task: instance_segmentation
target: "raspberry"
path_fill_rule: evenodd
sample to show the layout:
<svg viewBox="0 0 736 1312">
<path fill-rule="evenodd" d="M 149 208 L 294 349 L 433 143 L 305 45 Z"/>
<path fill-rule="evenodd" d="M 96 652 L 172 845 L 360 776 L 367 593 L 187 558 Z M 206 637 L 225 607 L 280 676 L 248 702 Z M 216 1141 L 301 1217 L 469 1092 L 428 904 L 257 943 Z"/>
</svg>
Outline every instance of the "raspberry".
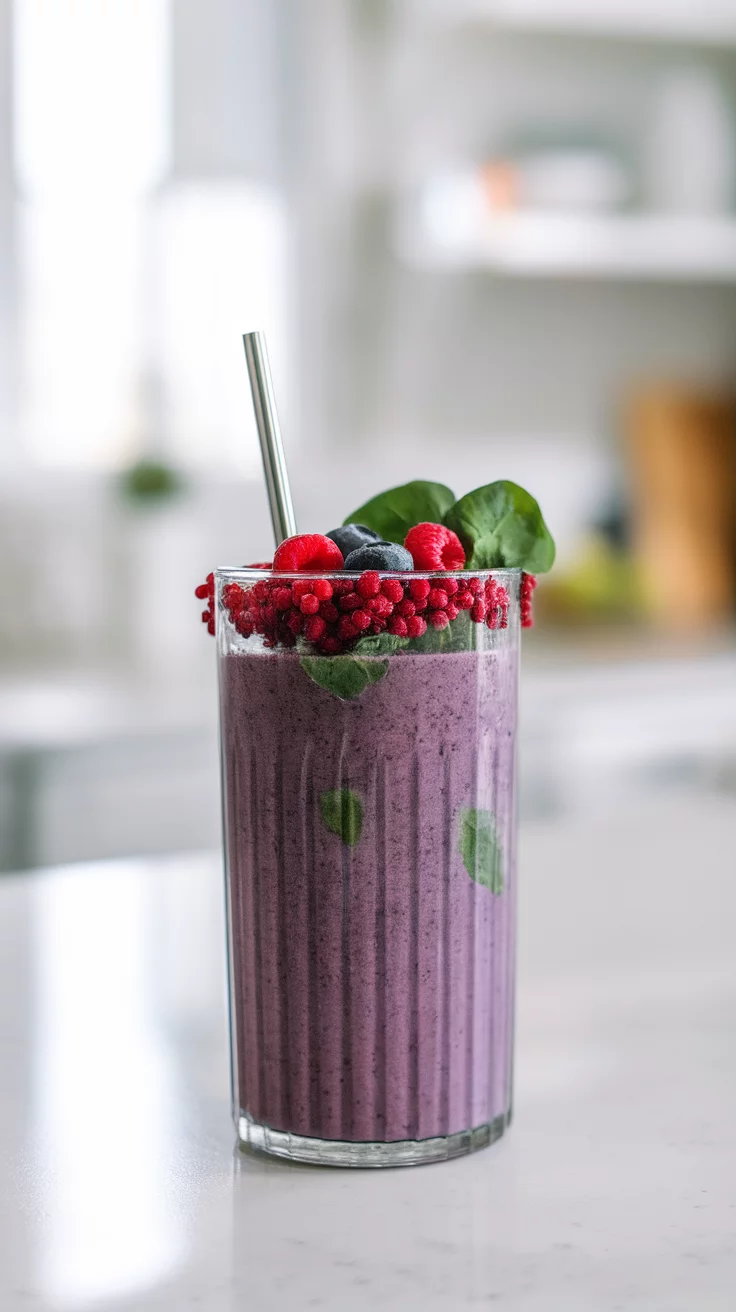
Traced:
<svg viewBox="0 0 736 1312">
<path fill-rule="evenodd" d="M 429 605 L 428 598 L 426 597 L 420 600 L 419 599 L 414 602 L 416 613 L 418 614 L 427 610 Z"/>
<path fill-rule="evenodd" d="M 458 580 L 449 576 L 448 578 L 442 580 L 442 587 L 449 597 L 454 596 L 458 591 L 460 587 Z"/>
<path fill-rule="evenodd" d="M 341 611 L 348 612 L 360 608 L 363 600 L 357 592 L 351 592 L 341 596 L 338 604 Z"/>
<path fill-rule="evenodd" d="M 381 588 L 380 577 L 378 571 L 365 571 L 355 585 L 356 592 L 364 599 L 368 599 L 377 596 Z"/>
<path fill-rule="evenodd" d="M 208 590 L 210 596 L 214 596 L 215 586 L 214 573 L 210 572 L 206 577 L 206 582 Z"/>
<path fill-rule="evenodd" d="M 341 618 L 338 624 L 338 635 L 341 640 L 347 641 L 357 636 L 358 630 L 355 626 L 350 615 L 345 614 Z"/>
<path fill-rule="evenodd" d="M 467 583 L 467 589 L 475 596 L 479 595 L 483 590 L 483 586 L 481 582 L 478 578 L 471 578 Z"/>
<path fill-rule="evenodd" d="M 328 579 L 320 579 L 315 581 L 312 587 L 313 594 L 321 601 L 329 600 L 333 594 L 333 585 Z"/>
<path fill-rule="evenodd" d="M 441 524 L 421 523 L 412 528 L 406 537 L 404 545 L 413 557 L 415 570 L 458 570 L 464 567 L 466 557 L 461 542 L 455 533 Z"/>
<path fill-rule="evenodd" d="M 274 569 L 279 572 L 315 572 L 325 570 L 341 570 L 344 563 L 342 552 L 332 540 L 320 534 L 305 534 L 292 537 L 287 539 L 279 545 L 274 556 Z"/>
<path fill-rule="evenodd" d="M 386 621 L 381 618 L 371 620 L 370 633 L 376 635 L 386 630 Z"/>
<path fill-rule="evenodd" d="M 319 615 L 308 618 L 304 628 L 304 632 L 307 639 L 312 642 L 318 642 L 323 638 L 327 631 L 327 626 L 324 620 Z"/>
<path fill-rule="evenodd" d="M 388 618 L 393 612 L 393 603 L 386 597 L 382 595 L 369 599 L 365 604 L 365 609 L 369 611 L 377 617 Z"/>
<path fill-rule="evenodd" d="M 386 579 L 381 584 L 381 593 L 395 604 L 399 603 L 403 598 L 404 594 L 403 584 L 397 579 Z"/>
<path fill-rule="evenodd" d="M 461 591 L 456 594 L 454 600 L 456 606 L 462 610 L 471 610 L 474 603 L 474 598 L 472 593 L 468 590 L 466 591 Z"/>
<path fill-rule="evenodd" d="M 422 636 L 426 633 L 427 627 L 426 621 L 418 616 L 409 618 L 406 622 L 407 626 L 407 633 L 410 638 L 417 638 Z"/>
<path fill-rule="evenodd" d="M 216 629 L 215 628 L 215 620 L 214 615 L 211 614 L 207 626 L 209 636 L 215 636 Z"/>
<path fill-rule="evenodd" d="M 326 655 L 336 655 L 342 652 L 343 648 L 343 644 L 336 637 L 328 637 L 323 639 L 320 645 L 320 651 Z"/>
<path fill-rule="evenodd" d="M 448 618 L 450 622 L 454 621 L 459 613 L 458 607 L 450 601 L 446 608 L 446 613 Z"/>
<path fill-rule="evenodd" d="M 299 600 L 299 608 L 304 615 L 315 615 L 319 611 L 320 603 L 317 597 L 312 594 L 306 594 Z"/>
<path fill-rule="evenodd" d="M 403 637 L 408 637 L 408 626 L 406 620 L 399 616 L 393 616 L 388 622 L 388 632 L 394 636 Z"/>
<path fill-rule="evenodd" d="M 426 599 L 429 595 L 431 588 L 430 580 L 424 579 L 417 579 L 409 581 L 409 592 L 412 598 L 416 601 L 421 601 Z"/>
<path fill-rule="evenodd" d="M 428 617 L 429 622 L 436 630 L 441 630 L 449 626 L 449 620 L 447 614 L 442 610 L 431 611 Z"/>
<path fill-rule="evenodd" d="M 197 599 L 202 600 L 206 599 L 209 594 L 209 589 L 207 583 L 203 583 L 197 587 L 194 594 Z"/>
<path fill-rule="evenodd" d="M 261 621 L 265 626 L 267 628 L 273 628 L 277 619 L 277 613 L 274 607 L 270 604 L 266 604 L 261 606 L 260 615 Z"/>
<path fill-rule="evenodd" d="M 211 618 L 212 613 L 208 607 L 207 609 L 203 610 L 201 614 L 201 619 L 203 623 L 207 624 Z"/>
<path fill-rule="evenodd" d="M 472 606 L 471 615 L 473 622 L 478 623 L 482 623 L 486 617 L 486 607 L 484 601 L 477 599 Z"/>
<path fill-rule="evenodd" d="M 242 568 L 252 570 L 258 569 L 263 570 L 271 570 L 273 567 L 273 560 L 268 562 L 258 562 L 246 565 Z"/>
<path fill-rule="evenodd" d="M 293 635 L 297 635 L 302 632 L 304 625 L 304 618 L 300 611 L 293 608 L 286 617 L 285 622 L 288 628 Z"/>
<path fill-rule="evenodd" d="M 448 605 L 448 597 L 446 592 L 442 589 L 436 588 L 432 588 L 428 598 L 429 606 L 434 610 L 442 610 Z"/>
<path fill-rule="evenodd" d="M 339 597 L 355 590 L 352 579 L 337 579 L 333 581 L 333 597 Z"/>
<path fill-rule="evenodd" d="M 235 620 L 235 627 L 240 634 L 245 637 L 250 637 L 253 633 L 255 629 L 255 618 L 252 612 L 247 610 L 243 610 L 238 613 Z"/>
<path fill-rule="evenodd" d="M 278 611 L 286 611 L 290 609 L 292 605 L 292 593 L 290 588 L 286 587 L 275 588 L 272 599 L 273 603 Z"/>
<path fill-rule="evenodd" d="M 282 645 L 288 648 L 294 647 L 296 643 L 296 635 L 290 630 L 288 626 L 279 626 L 277 636 Z"/>
<path fill-rule="evenodd" d="M 368 629 L 371 623 L 371 615 L 366 609 L 358 609 L 353 611 L 351 616 L 352 622 L 355 627 L 359 632 L 363 632 Z"/>
<path fill-rule="evenodd" d="M 292 592 L 294 601 L 298 602 L 304 596 L 314 592 L 316 585 L 307 580 L 297 580 L 292 585 Z"/>
<path fill-rule="evenodd" d="M 407 597 L 400 602 L 396 608 L 396 612 L 401 616 L 406 619 L 413 617 L 416 613 L 416 603 Z"/>
<path fill-rule="evenodd" d="M 253 590 L 256 598 L 260 601 L 266 600 L 270 596 L 271 590 L 271 584 L 265 581 L 261 581 L 256 583 Z"/>
<path fill-rule="evenodd" d="M 339 618 L 339 612 L 336 605 L 331 601 L 325 601 L 320 603 L 319 608 L 319 615 L 328 623 L 335 623 Z"/>
<path fill-rule="evenodd" d="M 234 583 L 226 585 L 223 591 L 223 601 L 226 607 L 233 611 L 238 611 L 244 608 L 246 604 L 246 593 L 239 585 Z"/>
</svg>

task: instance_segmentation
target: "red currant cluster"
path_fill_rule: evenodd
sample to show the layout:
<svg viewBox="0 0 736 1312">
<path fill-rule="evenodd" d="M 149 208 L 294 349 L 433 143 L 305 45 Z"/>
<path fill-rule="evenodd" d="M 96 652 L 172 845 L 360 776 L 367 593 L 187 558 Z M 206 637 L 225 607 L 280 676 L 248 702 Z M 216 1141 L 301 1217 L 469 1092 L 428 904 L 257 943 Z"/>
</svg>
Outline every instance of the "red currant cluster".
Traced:
<svg viewBox="0 0 736 1312">
<path fill-rule="evenodd" d="M 521 624 L 523 628 L 532 628 L 534 623 L 533 614 L 533 594 L 537 584 L 536 576 L 523 572 L 521 583 L 520 602 Z"/>
<path fill-rule="evenodd" d="M 242 636 L 262 635 L 265 647 L 293 647 L 300 635 L 326 656 L 350 651 L 361 637 L 386 633 L 401 638 L 421 638 L 430 626 L 438 631 L 446 628 L 465 610 L 474 623 L 484 623 L 491 629 L 508 627 L 508 591 L 492 578 L 461 580 L 446 574 L 434 579 L 416 578 L 410 579 L 384 578 L 376 571 L 366 571 L 357 579 L 262 579 L 247 589 L 236 583 L 226 584 L 221 597 L 230 621 Z M 197 591 L 197 596 L 210 598 L 210 608 L 202 614 L 210 632 L 214 631 L 210 578 Z"/>
</svg>

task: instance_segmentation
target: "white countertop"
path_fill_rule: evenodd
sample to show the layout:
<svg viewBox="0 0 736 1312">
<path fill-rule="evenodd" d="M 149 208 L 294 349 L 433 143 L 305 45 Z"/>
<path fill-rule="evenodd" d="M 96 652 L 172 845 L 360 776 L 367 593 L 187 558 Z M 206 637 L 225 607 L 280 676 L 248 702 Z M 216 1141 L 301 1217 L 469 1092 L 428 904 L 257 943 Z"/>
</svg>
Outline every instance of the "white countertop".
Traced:
<svg viewBox="0 0 736 1312">
<path fill-rule="evenodd" d="M 540 823 L 523 831 L 516 1123 L 503 1141 L 473 1157 L 436 1166 L 385 1172 L 346 1172 L 297 1167 L 235 1155 L 229 1118 L 219 862 L 205 858 L 100 864 L 0 879 L 0 1308 L 5 1312 L 48 1309 L 293 1312 L 314 1308 L 335 1312 L 450 1312 L 484 1306 L 519 1312 L 731 1312 L 736 1288 L 736 801 L 687 794 L 598 820 Z"/>
</svg>

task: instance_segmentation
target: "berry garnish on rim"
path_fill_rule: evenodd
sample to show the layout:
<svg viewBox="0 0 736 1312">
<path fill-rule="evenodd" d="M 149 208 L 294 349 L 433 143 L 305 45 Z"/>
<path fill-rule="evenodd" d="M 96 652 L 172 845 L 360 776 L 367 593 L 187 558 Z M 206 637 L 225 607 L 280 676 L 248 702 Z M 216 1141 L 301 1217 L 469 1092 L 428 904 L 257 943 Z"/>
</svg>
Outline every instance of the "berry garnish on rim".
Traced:
<svg viewBox="0 0 736 1312">
<path fill-rule="evenodd" d="M 246 567 L 271 573 L 248 587 L 229 582 L 223 590 L 221 603 L 230 621 L 242 637 L 261 636 L 265 647 L 308 647 L 325 657 L 359 652 L 378 643 L 393 651 L 412 642 L 421 650 L 445 645 L 445 633 L 452 628 L 454 649 L 463 649 L 463 635 L 468 625 L 483 625 L 491 629 L 508 627 L 510 598 L 504 586 L 494 578 L 467 577 L 473 571 L 522 570 L 519 600 L 521 625 L 531 627 L 535 573 L 552 567 L 555 546 L 535 500 L 515 483 L 501 482 L 481 487 L 458 501 L 446 486 L 418 481 L 379 495 L 327 535 L 300 533 L 281 542 L 272 561 Z M 195 595 L 208 603 L 201 617 L 212 635 L 215 631 L 215 580 L 210 573 Z M 333 578 L 293 580 L 278 575 L 323 573 Z M 436 575 L 433 579 L 384 577 L 416 571 Z M 358 580 L 335 575 L 360 573 Z"/>
</svg>

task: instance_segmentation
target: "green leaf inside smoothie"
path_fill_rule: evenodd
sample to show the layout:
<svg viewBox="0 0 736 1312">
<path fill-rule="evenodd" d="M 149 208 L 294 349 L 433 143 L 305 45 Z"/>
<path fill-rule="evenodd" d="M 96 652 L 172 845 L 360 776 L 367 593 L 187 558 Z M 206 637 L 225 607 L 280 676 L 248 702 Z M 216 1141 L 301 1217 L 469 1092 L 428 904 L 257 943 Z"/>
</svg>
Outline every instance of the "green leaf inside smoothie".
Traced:
<svg viewBox="0 0 736 1312">
<path fill-rule="evenodd" d="M 459 822 L 459 839 L 458 848 L 468 875 L 476 882 L 487 888 L 496 896 L 504 892 L 504 878 L 501 851 L 497 836 L 494 818 L 491 812 L 482 809 L 468 808 L 460 811 Z"/>
<path fill-rule="evenodd" d="M 347 788 L 323 792 L 319 798 L 322 817 L 327 829 L 338 836 L 346 846 L 355 847 L 360 840 L 363 824 L 363 805 L 357 794 Z"/>
<path fill-rule="evenodd" d="M 513 482 L 504 480 L 484 486 L 468 494 L 448 509 L 443 522 L 459 536 L 467 555 L 466 569 L 519 568 L 535 574 L 547 572 L 554 563 L 555 545 L 542 516 L 538 503 L 529 493 Z"/>
<path fill-rule="evenodd" d="M 386 677 L 389 667 L 389 660 L 367 659 L 359 659 L 352 655 L 325 657 L 301 657 L 300 665 L 309 678 L 319 686 L 344 701 L 353 700 L 362 695 L 369 686 L 379 682 Z"/>
<path fill-rule="evenodd" d="M 353 649 L 353 653 L 360 653 L 376 655 L 389 655 L 395 653 L 409 644 L 410 639 L 397 636 L 386 632 L 364 637 L 358 641 Z"/>
<path fill-rule="evenodd" d="M 416 480 L 378 495 L 347 517 L 344 523 L 361 523 L 379 533 L 385 541 L 403 543 L 410 529 L 421 522 L 441 523 L 455 501 L 455 494 L 446 485 L 420 480 Z"/>
</svg>

